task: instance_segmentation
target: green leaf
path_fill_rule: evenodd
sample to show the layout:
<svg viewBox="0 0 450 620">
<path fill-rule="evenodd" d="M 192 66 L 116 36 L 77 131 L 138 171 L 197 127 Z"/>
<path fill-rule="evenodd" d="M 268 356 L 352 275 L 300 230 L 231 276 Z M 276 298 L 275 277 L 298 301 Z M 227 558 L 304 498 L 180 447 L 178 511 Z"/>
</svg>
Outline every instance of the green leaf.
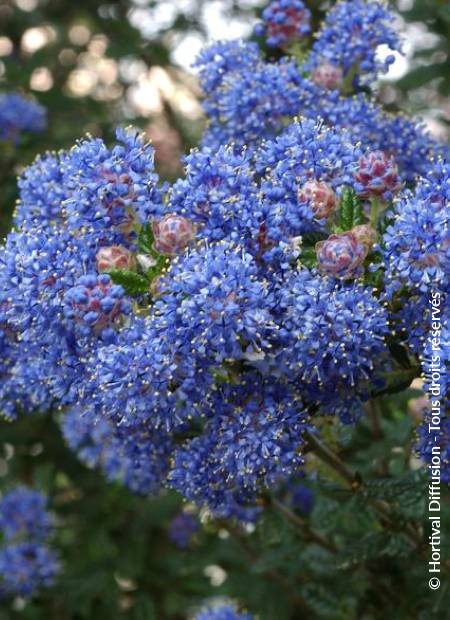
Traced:
<svg viewBox="0 0 450 620">
<path fill-rule="evenodd" d="M 298 262 L 308 268 L 312 268 L 317 266 L 317 258 L 315 249 L 311 248 L 305 248 L 302 252 Z"/>
<path fill-rule="evenodd" d="M 420 376 L 421 371 L 420 367 L 413 367 L 413 368 L 401 370 L 397 370 L 384 374 L 385 384 L 380 390 L 376 390 L 371 396 L 374 397 L 386 394 L 395 394 L 409 388 L 414 379 Z"/>
<path fill-rule="evenodd" d="M 144 276 L 133 271 L 125 270 L 113 270 L 108 272 L 114 283 L 123 287 L 126 293 L 133 296 L 145 293 L 147 293 L 149 289 L 149 280 Z"/>
<path fill-rule="evenodd" d="M 353 228 L 354 226 L 362 224 L 364 221 L 364 217 L 361 202 L 352 188 L 346 187 L 342 193 L 340 204 L 339 217 L 339 226 L 343 231 L 347 231 Z"/>
<path fill-rule="evenodd" d="M 153 248 L 154 238 L 150 222 L 144 225 L 143 225 L 140 231 L 138 239 L 138 247 L 140 253 L 147 254 L 152 256 L 156 256 L 158 255 Z"/>
</svg>

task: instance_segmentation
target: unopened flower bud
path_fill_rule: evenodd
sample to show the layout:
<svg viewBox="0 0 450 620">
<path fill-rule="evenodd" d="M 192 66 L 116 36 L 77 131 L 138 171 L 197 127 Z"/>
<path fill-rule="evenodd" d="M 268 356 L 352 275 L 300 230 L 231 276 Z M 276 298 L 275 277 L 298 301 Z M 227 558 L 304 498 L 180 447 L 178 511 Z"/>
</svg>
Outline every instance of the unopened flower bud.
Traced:
<svg viewBox="0 0 450 620">
<path fill-rule="evenodd" d="M 312 74 L 312 79 L 314 83 L 323 88 L 331 90 L 334 89 L 339 89 L 343 83 L 343 72 L 341 68 L 330 63 L 323 63 L 323 64 L 315 68 Z"/>
<path fill-rule="evenodd" d="M 118 269 L 119 270 L 131 270 L 135 268 L 136 262 L 133 254 L 125 247 L 117 245 L 115 246 L 104 247 L 99 249 L 96 256 L 96 261 L 98 272 L 106 272 Z"/>
<path fill-rule="evenodd" d="M 336 207 L 337 203 L 336 195 L 333 189 L 325 183 L 314 180 L 305 183 L 300 189 L 298 193 L 298 198 L 300 202 L 308 202 L 311 209 L 316 219 L 325 219 L 329 217 Z"/>
<path fill-rule="evenodd" d="M 358 170 L 355 174 L 355 179 L 357 183 L 357 192 L 360 197 L 367 199 L 373 196 L 379 196 L 389 200 L 392 196 L 401 186 L 398 168 L 394 158 L 381 151 L 373 151 L 366 156 L 362 156 L 359 160 Z"/>
<path fill-rule="evenodd" d="M 370 252 L 374 245 L 377 239 L 377 235 L 376 231 L 372 226 L 368 225 L 359 225 L 354 227 L 353 227 L 351 232 L 355 235 L 360 244 L 362 244 L 366 249 L 368 254 Z"/>
<path fill-rule="evenodd" d="M 152 221 L 152 229 L 154 237 L 154 249 L 161 254 L 169 256 L 173 256 L 182 253 L 188 245 L 195 237 L 195 229 L 192 223 L 187 219 L 181 216 L 174 214 L 170 214 L 165 216 L 161 221 Z"/>
<path fill-rule="evenodd" d="M 324 274 L 330 275 L 342 279 L 348 279 L 356 276 L 367 254 L 365 246 L 360 243 L 354 233 L 350 231 L 340 234 L 333 234 L 327 239 L 316 244 L 316 253 L 320 271 Z"/>
</svg>

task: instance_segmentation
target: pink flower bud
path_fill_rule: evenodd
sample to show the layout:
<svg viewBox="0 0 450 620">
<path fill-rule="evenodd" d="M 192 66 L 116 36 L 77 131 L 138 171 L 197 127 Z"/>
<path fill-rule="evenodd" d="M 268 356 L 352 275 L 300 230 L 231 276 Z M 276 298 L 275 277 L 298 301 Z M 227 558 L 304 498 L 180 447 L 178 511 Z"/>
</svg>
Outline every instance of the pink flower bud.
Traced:
<svg viewBox="0 0 450 620">
<path fill-rule="evenodd" d="M 152 221 L 152 229 L 154 237 L 154 248 L 158 253 L 169 256 L 173 256 L 182 253 L 188 245 L 195 237 L 195 229 L 192 223 L 184 217 L 174 214 L 170 214 L 165 216 L 161 221 Z"/>
<path fill-rule="evenodd" d="M 325 219 L 329 217 L 336 207 L 337 203 L 336 195 L 332 188 L 325 183 L 314 180 L 305 183 L 300 189 L 298 193 L 298 198 L 300 202 L 308 202 L 311 209 L 316 219 Z"/>
<path fill-rule="evenodd" d="M 325 63 L 315 68 L 312 74 L 312 78 L 315 84 L 329 90 L 338 89 L 343 85 L 343 72 L 341 68 L 330 63 Z"/>
<path fill-rule="evenodd" d="M 321 241 L 316 244 L 316 253 L 319 265 L 319 270 L 324 274 L 331 275 L 337 278 L 344 279 L 348 279 L 356 276 L 367 254 L 367 250 L 358 240 L 355 234 L 351 231 L 340 234 L 333 234 L 327 240 Z"/>
<path fill-rule="evenodd" d="M 131 270 L 135 268 L 136 264 L 134 256 L 127 248 L 118 245 L 116 246 L 104 247 L 99 249 L 96 256 L 96 261 L 98 272 L 106 272 L 118 269 L 121 270 Z"/>
<path fill-rule="evenodd" d="M 373 151 L 366 156 L 362 156 L 359 160 L 359 167 L 355 175 L 355 179 L 357 182 L 357 194 L 363 198 L 367 199 L 373 196 L 379 196 L 389 200 L 392 196 L 401 186 L 399 175 L 398 167 L 393 156 L 389 156 L 382 151 Z"/>
<path fill-rule="evenodd" d="M 353 227 L 351 232 L 355 235 L 360 244 L 362 244 L 366 249 L 368 254 L 373 247 L 377 239 L 377 234 L 375 230 L 372 226 L 368 225 L 360 225 Z"/>
</svg>

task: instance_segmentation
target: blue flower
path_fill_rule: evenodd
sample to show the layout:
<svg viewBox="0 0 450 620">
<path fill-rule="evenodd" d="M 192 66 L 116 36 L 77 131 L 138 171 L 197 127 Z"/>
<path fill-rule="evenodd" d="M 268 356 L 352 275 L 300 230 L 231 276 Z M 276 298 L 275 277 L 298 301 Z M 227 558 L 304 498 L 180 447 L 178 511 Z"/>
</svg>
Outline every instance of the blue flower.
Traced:
<svg viewBox="0 0 450 620">
<path fill-rule="evenodd" d="M 142 136 L 131 130 L 117 130 L 116 134 L 118 143 L 110 150 L 101 139 L 85 139 L 78 143 L 64 163 L 64 184 L 68 197 L 64 204 L 63 214 L 70 229 L 77 233 L 82 232 L 86 244 L 90 242 L 96 246 L 124 245 L 130 247 L 135 242 L 135 227 L 140 223 L 147 223 L 150 217 L 158 213 L 162 202 L 162 196 L 157 186 L 158 178 L 154 171 L 154 150 L 150 145 L 145 143 Z"/>
<path fill-rule="evenodd" d="M 385 309 L 374 296 L 371 290 L 359 284 L 336 284 L 335 280 L 323 278 L 303 270 L 293 274 L 280 292 L 282 313 L 279 320 L 280 328 L 279 336 L 284 346 L 280 346 L 277 361 L 292 378 L 309 402 L 314 402 L 328 414 L 338 414 L 345 421 L 351 421 L 360 414 L 362 400 L 367 399 L 369 387 L 378 368 L 385 366 L 387 350 L 385 338 L 388 333 L 388 317 Z"/>
<path fill-rule="evenodd" d="M 53 524 L 53 520 L 47 509 L 47 498 L 41 493 L 23 486 L 19 486 L 11 490 L 0 499 L 0 529 L 7 542 L 15 542 L 26 539 L 37 541 L 44 541 L 49 537 Z"/>
<path fill-rule="evenodd" d="M 14 215 L 14 225 L 18 228 L 22 226 L 27 228 L 48 227 L 61 220 L 63 203 L 68 197 L 67 188 L 63 181 L 63 172 L 64 160 L 68 155 L 63 152 L 57 154 L 49 153 L 38 157 L 32 165 L 27 167 L 19 178 L 18 182 L 20 197 Z"/>
<path fill-rule="evenodd" d="M 194 620 L 252 620 L 252 616 L 248 614 L 238 612 L 234 606 L 227 604 L 214 607 L 208 607 L 203 609 L 195 616 Z"/>
<path fill-rule="evenodd" d="M 208 148 L 192 151 L 186 158 L 186 178 L 176 182 L 171 189 L 167 206 L 167 213 L 179 213 L 194 223 L 197 229 L 196 236 L 211 241 L 218 241 L 228 238 L 249 248 L 256 239 L 260 224 L 261 212 L 258 196 L 258 187 L 254 179 L 254 172 L 251 158 L 246 152 L 228 147 L 221 147 L 215 152 Z"/>
<path fill-rule="evenodd" d="M 106 340 L 114 337 L 114 325 L 132 312 L 131 302 L 125 296 L 123 288 L 113 284 L 110 276 L 106 274 L 100 275 L 84 275 L 77 279 L 72 287 L 64 294 L 63 305 L 64 316 L 70 323 L 74 322 L 74 327 L 79 330 L 82 336 L 88 337 L 92 334 L 99 335 Z"/>
<path fill-rule="evenodd" d="M 215 44 L 210 52 L 204 52 L 197 63 L 200 68 L 200 83 L 205 93 L 204 109 L 210 121 L 210 125 L 202 141 L 203 145 L 216 149 L 221 145 L 233 142 L 237 147 L 250 146 L 277 134 L 283 126 L 285 117 L 292 117 L 300 111 L 305 97 L 302 76 L 295 61 L 285 59 L 275 63 L 269 63 L 262 60 L 253 44 L 244 45 L 239 42 L 228 42 L 224 44 Z M 211 60 L 211 65 L 204 65 Z"/>
<path fill-rule="evenodd" d="M 377 48 L 383 44 L 393 51 L 400 51 L 401 47 L 396 30 L 392 27 L 395 17 L 383 3 L 375 0 L 340 0 L 329 12 L 321 29 L 317 34 L 310 56 L 306 63 L 306 67 L 311 70 L 319 66 L 324 62 L 328 62 L 339 67 L 347 74 L 353 69 L 367 81 L 376 78 L 378 72 L 386 72 L 395 59 L 393 55 L 388 55 L 383 62 L 377 58 Z"/>
<path fill-rule="evenodd" d="M 5 93 L 0 95 L 0 141 L 10 141 L 14 143 L 20 143 L 22 132 L 39 133 L 45 129 L 47 124 L 45 107 L 44 108 L 30 99 L 24 97 L 17 93 Z"/>
<path fill-rule="evenodd" d="M 101 469 L 108 480 L 122 483 L 134 493 L 146 495 L 158 492 L 165 479 L 169 466 L 169 458 L 173 448 L 171 438 L 163 431 L 151 431 L 143 426 L 135 428 L 116 426 L 104 416 L 99 415 L 93 407 L 83 407 L 75 406 L 62 416 L 61 425 L 64 437 L 69 446 L 88 467 Z"/>
<path fill-rule="evenodd" d="M 276 486 L 280 480 L 298 471 L 304 461 L 300 453 L 304 442 L 302 435 L 308 426 L 308 418 L 298 397 L 290 392 L 287 386 L 270 381 L 261 381 L 256 374 L 245 375 L 234 388 L 223 388 L 211 399 L 208 420 L 201 435 L 186 442 L 174 452 L 173 468 L 169 475 L 169 483 L 186 497 L 194 502 L 208 506 L 213 513 L 225 516 L 234 516 L 244 520 L 253 520 L 258 513 L 257 500 L 261 493 Z"/>
<path fill-rule="evenodd" d="M 388 290 L 391 294 L 405 285 L 412 294 L 422 293 L 426 295 L 432 286 L 442 291 L 448 291 L 450 286 L 449 276 L 450 272 L 450 217 L 448 207 L 450 199 L 450 165 L 446 163 L 438 163 L 430 172 L 427 180 L 422 182 L 414 193 L 409 192 L 398 203 L 395 208 L 395 218 L 384 234 L 382 244 Z"/>
<path fill-rule="evenodd" d="M 310 22 L 311 16 L 311 12 L 306 8 L 304 3 L 300 0 L 273 0 L 264 10 L 262 14 L 263 24 L 258 24 L 255 30 L 256 34 L 267 36 L 267 44 L 272 47 L 282 47 L 295 42 L 309 34 L 311 30 Z"/>
<path fill-rule="evenodd" d="M 44 545 L 32 542 L 23 542 L 9 545 L 0 550 L 0 592 L 3 597 L 21 596 L 27 598 L 32 597 L 39 589 L 52 587 L 60 570 L 60 564 L 56 555 L 51 549 Z"/>
</svg>

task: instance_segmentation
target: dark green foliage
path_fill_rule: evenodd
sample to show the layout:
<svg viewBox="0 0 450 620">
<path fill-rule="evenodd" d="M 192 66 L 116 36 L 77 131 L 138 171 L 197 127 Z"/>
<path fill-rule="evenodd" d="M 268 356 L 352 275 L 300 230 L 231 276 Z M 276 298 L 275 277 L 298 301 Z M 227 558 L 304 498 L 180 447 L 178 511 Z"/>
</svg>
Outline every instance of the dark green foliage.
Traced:
<svg viewBox="0 0 450 620">
<path fill-rule="evenodd" d="M 147 293 L 149 286 L 149 280 L 144 276 L 133 271 L 125 270 L 115 270 L 108 272 L 115 284 L 121 285 L 127 294 L 134 296 Z"/>
<path fill-rule="evenodd" d="M 364 216 L 361 202 L 352 188 L 347 187 L 343 190 L 340 202 L 339 215 L 339 226 L 340 230 L 345 231 L 351 230 L 353 227 L 364 223 Z"/>
</svg>

